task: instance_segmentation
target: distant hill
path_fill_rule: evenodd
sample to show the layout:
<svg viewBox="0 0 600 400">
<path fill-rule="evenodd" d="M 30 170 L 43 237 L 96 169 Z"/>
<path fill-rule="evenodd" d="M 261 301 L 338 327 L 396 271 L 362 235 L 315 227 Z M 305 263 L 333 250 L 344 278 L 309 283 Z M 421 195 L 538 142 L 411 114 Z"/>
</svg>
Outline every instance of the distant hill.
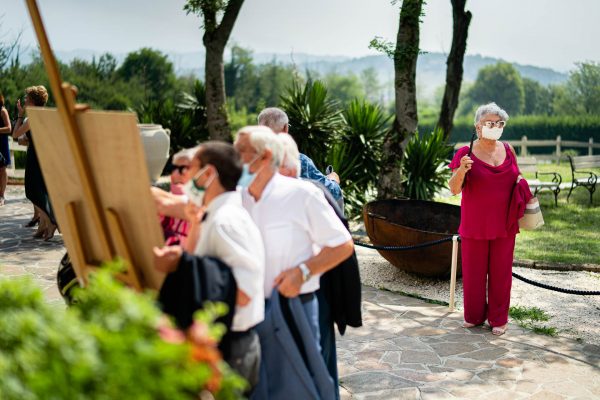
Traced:
<svg viewBox="0 0 600 400">
<path fill-rule="evenodd" d="M 338 73 L 350 73 L 358 74 L 365 69 L 372 68 L 376 70 L 381 82 L 388 82 L 393 81 L 393 63 L 388 57 L 381 55 L 367 56 L 356 58 L 340 56 L 320 56 L 301 53 L 287 54 L 265 53 L 257 53 L 253 56 L 256 63 L 265 63 L 276 61 L 285 64 L 293 63 L 302 71 L 309 70 L 324 74 L 334 71 Z M 426 94 L 431 94 L 435 89 L 444 84 L 446 71 L 446 55 L 441 53 L 427 53 L 420 56 L 418 62 L 417 77 L 419 89 Z M 203 72 L 204 52 L 176 53 L 166 52 L 173 63 L 178 74 L 192 74 L 202 78 Z M 568 78 L 567 74 L 547 68 L 513 63 L 522 76 L 535 80 L 544 85 L 562 83 Z M 501 61 L 500 59 L 475 55 L 467 55 L 464 61 L 464 81 L 474 81 L 480 68 Z M 76 58 L 91 60 L 94 56 L 99 57 L 102 53 L 89 50 L 75 50 L 73 51 L 56 51 L 57 57 L 64 62 L 69 62 Z M 113 54 L 119 63 L 125 58 L 126 54 Z M 22 57 L 23 62 L 27 62 L 27 57 Z M 230 56 L 226 52 L 226 59 Z"/>
</svg>

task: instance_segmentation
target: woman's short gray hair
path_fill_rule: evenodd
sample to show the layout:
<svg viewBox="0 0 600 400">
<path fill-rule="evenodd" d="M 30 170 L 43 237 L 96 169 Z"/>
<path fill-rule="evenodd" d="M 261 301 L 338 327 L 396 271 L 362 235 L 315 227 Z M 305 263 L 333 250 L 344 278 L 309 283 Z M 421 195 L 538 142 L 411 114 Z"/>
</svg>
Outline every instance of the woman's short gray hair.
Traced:
<svg viewBox="0 0 600 400">
<path fill-rule="evenodd" d="M 247 126 L 242 128 L 237 132 L 236 141 L 238 140 L 241 135 L 248 135 L 250 144 L 255 151 L 260 155 L 264 154 L 265 150 L 269 149 L 272 154 L 271 167 L 274 171 L 278 170 L 281 163 L 282 155 L 283 151 L 281 143 L 278 139 L 276 134 L 268 127 L 264 126 Z"/>
<path fill-rule="evenodd" d="M 197 145 L 196 147 L 188 149 L 185 149 L 181 150 L 173 155 L 172 159 L 172 163 L 176 163 L 180 161 L 186 162 L 188 164 L 191 162 L 196 153 L 199 148 Z"/>
<path fill-rule="evenodd" d="M 508 121 L 509 117 L 506 111 L 498 106 L 495 102 L 492 102 L 487 104 L 479 106 L 476 111 L 475 115 L 475 119 L 474 121 L 475 125 L 486 115 L 496 115 L 500 117 L 504 122 Z"/>
<path fill-rule="evenodd" d="M 292 136 L 286 133 L 281 133 L 277 135 L 277 136 L 282 146 L 282 157 L 281 166 L 291 170 L 295 170 L 299 177 L 301 170 L 300 154 L 296 143 Z"/>
<path fill-rule="evenodd" d="M 275 133 L 279 133 L 284 132 L 286 127 L 289 123 L 288 117 L 286 113 L 281 109 L 276 107 L 269 107 L 262 110 L 258 117 L 258 124 L 271 128 Z"/>
</svg>

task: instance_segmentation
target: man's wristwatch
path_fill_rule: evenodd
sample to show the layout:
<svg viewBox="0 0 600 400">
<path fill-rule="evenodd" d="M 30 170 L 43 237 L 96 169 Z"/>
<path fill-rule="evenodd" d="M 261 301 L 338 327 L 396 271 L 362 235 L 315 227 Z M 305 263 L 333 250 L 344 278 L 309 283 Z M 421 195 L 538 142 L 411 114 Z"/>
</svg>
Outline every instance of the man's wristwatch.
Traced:
<svg viewBox="0 0 600 400">
<path fill-rule="evenodd" d="M 302 263 L 298 266 L 302 274 L 302 278 L 303 282 L 309 281 L 308 280 L 312 277 L 311 272 L 307 265 L 304 263 Z"/>
</svg>

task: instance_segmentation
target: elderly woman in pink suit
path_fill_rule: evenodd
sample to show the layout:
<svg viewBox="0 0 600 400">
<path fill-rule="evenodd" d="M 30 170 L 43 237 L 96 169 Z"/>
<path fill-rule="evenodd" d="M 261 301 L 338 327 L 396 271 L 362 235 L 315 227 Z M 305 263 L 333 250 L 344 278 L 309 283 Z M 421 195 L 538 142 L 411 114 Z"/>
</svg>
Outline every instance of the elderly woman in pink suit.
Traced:
<svg viewBox="0 0 600 400">
<path fill-rule="evenodd" d="M 487 320 L 492 328 L 492 334 L 503 335 L 507 328 L 512 278 L 512 268 L 515 239 L 518 228 L 515 224 L 509 225 L 509 207 L 515 185 L 522 179 L 517 163 L 516 155 L 511 145 L 499 141 L 504 127 L 509 117 L 507 113 L 493 102 L 479 107 L 476 112 L 475 125 L 477 140 L 473 142 L 472 148 L 466 146 L 458 150 L 450 165 L 453 173 L 449 181 L 450 190 L 454 194 L 462 193 L 460 226 L 464 303 L 464 327 L 472 327 L 483 324 Z"/>
</svg>

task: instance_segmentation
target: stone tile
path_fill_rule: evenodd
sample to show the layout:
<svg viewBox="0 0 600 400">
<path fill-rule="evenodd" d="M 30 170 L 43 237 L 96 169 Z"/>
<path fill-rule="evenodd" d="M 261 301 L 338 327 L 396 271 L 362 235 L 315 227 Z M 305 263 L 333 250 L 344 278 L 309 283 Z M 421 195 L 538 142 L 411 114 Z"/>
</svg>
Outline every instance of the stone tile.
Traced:
<svg viewBox="0 0 600 400">
<path fill-rule="evenodd" d="M 484 361 L 485 360 L 495 360 L 508 353 L 510 351 L 504 348 L 500 348 L 496 347 L 497 348 L 489 348 L 477 350 L 472 352 L 460 355 L 462 358 L 478 360 Z"/>
<path fill-rule="evenodd" d="M 448 359 L 443 363 L 444 367 L 458 369 L 474 370 L 485 369 L 491 368 L 493 364 L 489 362 L 479 361 L 466 360 L 462 359 Z"/>
<path fill-rule="evenodd" d="M 403 350 L 424 350 L 431 351 L 431 347 L 424 343 L 419 338 L 407 337 L 398 337 L 389 340 L 398 347 Z"/>
<path fill-rule="evenodd" d="M 405 379 L 415 382 L 419 383 L 424 382 L 434 382 L 439 381 L 445 379 L 445 374 L 441 373 L 437 373 L 422 371 L 423 372 L 401 369 L 397 370 L 392 370 L 391 373 Z"/>
<path fill-rule="evenodd" d="M 381 360 L 381 362 L 388 363 L 392 365 L 393 366 L 400 364 L 400 361 L 402 352 L 400 351 L 387 351 Z"/>
<path fill-rule="evenodd" d="M 565 381 L 555 381 L 548 383 L 542 384 L 542 389 L 566 397 L 574 396 L 585 397 L 593 397 L 592 393 L 582 386 L 573 382 Z"/>
<path fill-rule="evenodd" d="M 523 392 L 531 394 L 534 393 L 539 390 L 540 384 L 530 381 L 517 381 L 516 385 L 515 390 L 519 392 Z"/>
<path fill-rule="evenodd" d="M 400 389 L 382 390 L 370 393 L 358 394 L 352 397 L 353 399 L 360 400 L 381 400 L 385 399 L 404 400 L 416 400 L 420 399 L 420 393 L 418 388 L 402 388 Z"/>
<path fill-rule="evenodd" d="M 435 336 L 442 335 L 448 333 L 448 331 L 444 329 L 437 328 L 431 327 L 421 327 L 417 328 L 413 328 L 401 329 L 398 333 L 402 335 L 414 337 L 429 336 Z"/>
<path fill-rule="evenodd" d="M 422 351 L 406 350 L 402 352 L 401 358 L 401 362 L 406 363 L 415 363 L 424 364 L 439 365 L 441 361 L 435 352 L 429 351 Z"/>
<path fill-rule="evenodd" d="M 513 369 L 498 368 L 494 368 L 478 373 L 477 375 L 480 379 L 486 382 L 490 380 L 495 381 L 509 381 L 513 382 L 517 380 L 520 376 L 520 372 Z"/>
<path fill-rule="evenodd" d="M 439 388 L 433 387 L 424 387 L 420 389 L 420 400 L 434 400 L 451 399 L 456 398 L 451 394 L 446 391 Z"/>
<path fill-rule="evenodd" d="M 558 400 L 567 399 L 564 396 L 544 390 L 536 393 L 529 397 L 528 396 L 528 400 Z"/>
<path fill-rule="evenodd" d="M 513 368 L 522 366 L 524 361 L 522 359 L 514 358 L 503 358 L 505 359 L 500 359 L 496 361 L 496 365 L 501 367 L 508 368 Z"/>
<path fill-rule="evenodd" d="M 460 343 L 439 343 L 437 344 L 430 344 L 430 347 L 441 357 L 443 357 L 460 354 L 471 352 L 477 350 L 474 344 Z"/>
<path fill-rule="evenodd" d="M 390 374 L 386 372 L 362 372 L 346 376 L 341 380 L 341 384 L 354 395 L 360 393 L 365 393 L 372 392 L 374 388 L 381 390 L 414 387 L 415 383 L 401 378 L 395 375 Z"/>
</svg>

